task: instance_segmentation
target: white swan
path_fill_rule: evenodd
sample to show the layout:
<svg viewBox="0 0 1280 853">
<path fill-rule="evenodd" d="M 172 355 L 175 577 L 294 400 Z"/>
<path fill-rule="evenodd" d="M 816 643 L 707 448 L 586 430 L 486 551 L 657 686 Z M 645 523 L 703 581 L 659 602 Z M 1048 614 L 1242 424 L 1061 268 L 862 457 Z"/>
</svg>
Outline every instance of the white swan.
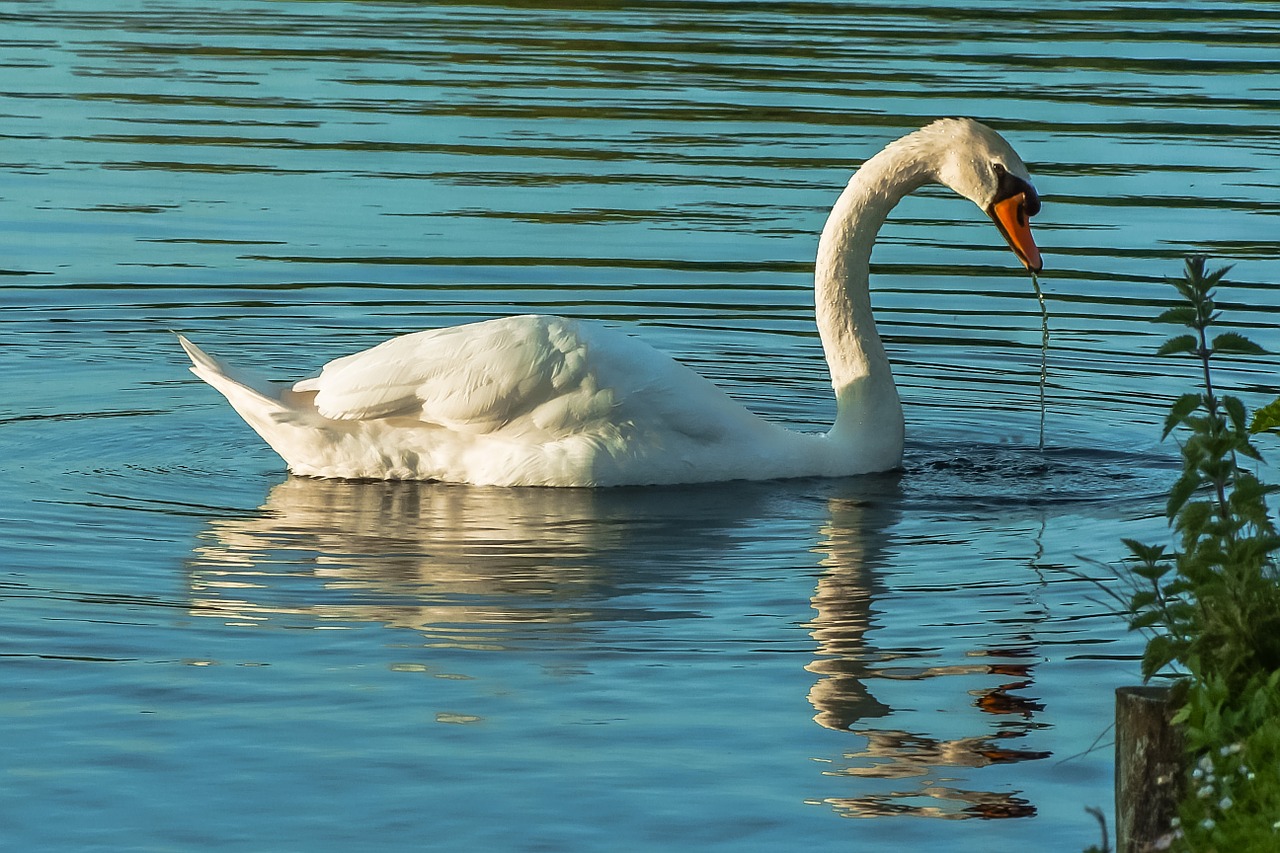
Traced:
<svg viewBox="0 0 1280 853">
<path fill-rule="evenodd" d="M 284 387 L 242 376 L 179 336 L 194 364 L 192 371 L 219 391 L 297 474 L 336 478 L 417 479 L 493 485 L 606 486 L 852 475 L 892 469 L 902 462 L 903 414 L 887 357 L 874 323 L 868 287 L 868 266 L 874 239 L 887 214 L 901 198 L 929 181 L 945 184 L 987 212 L 1025 266 L 1037 272 L 1042 264 L 1026 220 L 1040 208 L 1024 162 L 997 133 L 970 119 L 943 119 L 894 142 L 862 165 L 835 203 L 820 239 L 816 264 L 816 318 L 837 399 L 837 421 L 827 434 L 799 434 L 753 415 L 704 378 L 638 340 L 597 323 L 549 316 L 519 316 L 405 335 L 327 364 L 318 375 Z"/>
</svg>

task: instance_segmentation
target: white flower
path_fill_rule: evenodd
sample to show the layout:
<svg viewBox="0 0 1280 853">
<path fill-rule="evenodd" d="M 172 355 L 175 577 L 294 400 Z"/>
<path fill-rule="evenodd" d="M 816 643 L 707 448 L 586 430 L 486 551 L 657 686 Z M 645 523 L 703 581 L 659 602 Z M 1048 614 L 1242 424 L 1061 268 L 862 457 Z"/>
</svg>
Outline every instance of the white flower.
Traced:
<svg viewBox="0 0 1280 853">
<path fill-rule="evenodd" d="M 1216 822 L 1211 818 L 1206 818 L 1201 821 L 1200 825 L 1202 829 L 1208 830 L 1212 830 L 1216 826 Z"/>
<path fill-rule="evenodd" d="M 1206 799 L 1214 793 L 1214 788 L 1210 785 L 1206 785 L 1197 790 L 1197 798 Z"/>
<path fill-rule="evenodd" d="M 1219 809 L 1224 811 L 1230 809 L 1233 804 L 1233 800 L 1229 796 L 1225 796 L 1219 801 L 1218 805 Z"/>
</svg>

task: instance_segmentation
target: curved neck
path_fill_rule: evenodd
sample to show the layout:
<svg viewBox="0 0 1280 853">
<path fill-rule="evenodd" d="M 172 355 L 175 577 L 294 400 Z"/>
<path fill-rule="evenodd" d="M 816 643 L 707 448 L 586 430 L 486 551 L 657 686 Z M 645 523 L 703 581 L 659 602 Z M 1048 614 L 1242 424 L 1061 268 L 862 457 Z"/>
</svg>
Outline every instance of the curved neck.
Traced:
<svg viewBox="0 0 1280 853">
<path fill-rule="evenodd" d="M 829 435 L 843 440 L 884 444 L 885 453 L 902 453 L 902 413 L 888 360 L 874 321 L 868 284 L 870 256 L 878 232 L 891 209 L 906 195 L 935 178 L 928 162 L 914 147 L 898 142 L 871 158 L 856 172 L 832 209 L 819 243 L 815 271 L 815 298 L 816 318 L 837 399 L 837 420 Z"/>
</svg>

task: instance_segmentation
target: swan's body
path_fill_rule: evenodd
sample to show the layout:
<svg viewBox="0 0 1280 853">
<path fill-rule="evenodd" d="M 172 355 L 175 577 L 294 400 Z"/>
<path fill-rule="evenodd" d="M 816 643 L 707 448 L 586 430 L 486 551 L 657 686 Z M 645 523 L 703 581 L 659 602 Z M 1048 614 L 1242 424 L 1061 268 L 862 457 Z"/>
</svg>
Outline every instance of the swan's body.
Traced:
<svg viewBox="0 0 1280 853">
<path fill-rule="evenodd" d="M 816 317 L 837 398 L 837 419 L 827 434 L 798 434 L 753 415 L 708 381 L 639 340 L 596 323 L 546 316 L 520 316 L 409 334 L 327 364 L 317 376 L 281 387 L 239 375 L 182 338 L 196 374 L 224 394 L 235 409 L 299 474 L 335 478 L 424 479 L 492 485 L 603 486 L 852 475 L 892 469 L 901 463 L 904 418 L 887 357 L 874 325 L 867 282 L 870 253 L 877 232 L 891 208 L 907 194 L 930 180 L 945 183 L 989 212 L 1026 266 L 1039 270 L 1039 256 L 1025 221 L 1039 206 L 1023 163 L 999 135 L 971 120 L 948 119 L 898 140 L 860 168 L 834 206 L 820 240 L 816 269 Z"/>
<path fill-rule="evenodd" d="M 528 315 L 406 335 L 326 365 L 320 376 L 278 389 L 227 375 L 229 371 L 183 339 L 201 377 L 224 393 L 245 419 L 288 461 L 294 473 L 325 477 L 435 480 L 504 485 L 601 485 L 671 483 L 859 471 L 825 436 L 797 434 L 754 416 L 701 376 L 641 341 L 594 322 Z M 881 464 L 897 464 L 891 442 L 882 451 Z"/>
</svg>

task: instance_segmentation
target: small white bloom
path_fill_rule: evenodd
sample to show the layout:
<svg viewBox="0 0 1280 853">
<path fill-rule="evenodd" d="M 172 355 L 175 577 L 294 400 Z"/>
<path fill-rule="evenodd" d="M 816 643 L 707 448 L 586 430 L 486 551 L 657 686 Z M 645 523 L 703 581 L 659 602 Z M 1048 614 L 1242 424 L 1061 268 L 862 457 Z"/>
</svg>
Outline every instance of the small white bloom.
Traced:
<svg viewBox="0 0 1280 853">
<path fill-rule="evenodd" d="M 1204 772 L 1211 772 L 1213 768 L 1213 763 L 1210 754 L 1206 753 L 1199 760 L 1198 764 L 1200 769 Z"/>
<path fill-rule="evenodd" d="M 1197 790 L 1197 798 L 1206 799 L 1214 793 L 1214 788 L 1210 785 L 1206 785 Z"/>
<path fill-rule="evenodd" d="M 1249 771 L 1246 777 L 1248 781 L 1253 781 L 1256 779 L 1256 775 L 1253 771 Z M 1280 821 L 1277 821 L 1277 827 L 1280 827 Z"/>
<path fill-rule="evenodd" d="M 1199 767 L 1193 768 L 1192 775 L 1193 779 L 1198 781 L 1204 777 L 1204 773 Z"/>
<path fill-rule="evenodd" d="M 1233 800 L 1229 796 L 1225 796 L 1219 801 L 1218 805 L 1219 809 L 1224 811 L 1230 809 L 1233 804 Z"/>
<path fill-rule="evenodd" d="M 1202 829 L 1208 830 L 1212 830 L 1216 826 L 1216 822 L 1211 818 L 1206 818 L 1201 821 L 1200 825 Z"/>
</svg>

